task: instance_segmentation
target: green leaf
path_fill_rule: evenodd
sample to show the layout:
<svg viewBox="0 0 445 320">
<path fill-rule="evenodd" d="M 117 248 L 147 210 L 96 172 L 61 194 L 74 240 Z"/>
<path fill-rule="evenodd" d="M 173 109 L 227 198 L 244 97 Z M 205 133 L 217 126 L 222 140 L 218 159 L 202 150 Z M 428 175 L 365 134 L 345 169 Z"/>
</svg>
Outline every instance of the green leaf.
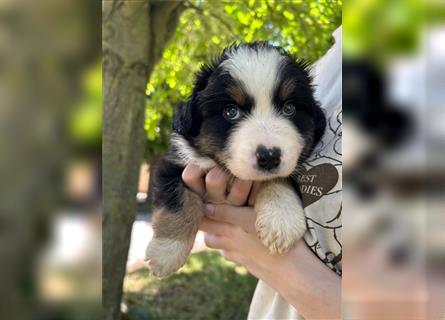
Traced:
<svg viewBox="0 0 445 320">
<path fill-rule="evenodd" d="M 283 13 L 284 17 L 289 20 L 293 20 L 295 18 L 294 14 L 286 10 Z"/>
<path fill-rule="evenodd" d="M 225 12 L 230 15 L 231 14 L 235 11 L 236 7 L 235 5 L 225 5 L 224 8 Z"/>
<path fill-rule="evenodd" d="M 216 44 L 220 44 L 221 43 L 220 39 L 216 36 L 212 36 L 211 38 L 212 42 L 214 42 Z"/>
</svg>

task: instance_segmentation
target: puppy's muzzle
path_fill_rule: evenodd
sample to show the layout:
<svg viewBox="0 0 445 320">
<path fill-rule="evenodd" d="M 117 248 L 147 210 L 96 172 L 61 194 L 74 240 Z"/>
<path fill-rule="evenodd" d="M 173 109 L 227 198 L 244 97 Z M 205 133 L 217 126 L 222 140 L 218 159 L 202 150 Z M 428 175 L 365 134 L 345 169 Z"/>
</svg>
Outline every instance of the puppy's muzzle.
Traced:
<svg viewBox="0 0 445 320">
<path fill-rule="evenodd" d="M 256 152 L 257 164 L 260 169 L 266 171 L 271 171 L 279 166 L 281 161 L 281 149 L 276 147 L 268 148 L 262 145 L 260 145 L 259 147 L 258 145 Z"/>
</svg>

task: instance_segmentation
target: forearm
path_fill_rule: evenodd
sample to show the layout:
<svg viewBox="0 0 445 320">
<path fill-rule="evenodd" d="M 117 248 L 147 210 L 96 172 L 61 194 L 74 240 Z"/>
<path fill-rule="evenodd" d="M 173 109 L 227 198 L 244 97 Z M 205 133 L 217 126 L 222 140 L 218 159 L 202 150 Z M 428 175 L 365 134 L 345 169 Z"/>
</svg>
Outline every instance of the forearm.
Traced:
<svg viewBox="0 0 445 320">
<path fill-rule="evenodd" d="M 267 259 L 263 265 L 255 267 L 252 272 L 276 290 L 287 302 L 295 307 L 301 315 L 308 319 L 341 319 L 341 278 L 322 263 L 311 251 L 303 241 L 300 241 L 287 255 L 273 259 Z"/>
</svg>

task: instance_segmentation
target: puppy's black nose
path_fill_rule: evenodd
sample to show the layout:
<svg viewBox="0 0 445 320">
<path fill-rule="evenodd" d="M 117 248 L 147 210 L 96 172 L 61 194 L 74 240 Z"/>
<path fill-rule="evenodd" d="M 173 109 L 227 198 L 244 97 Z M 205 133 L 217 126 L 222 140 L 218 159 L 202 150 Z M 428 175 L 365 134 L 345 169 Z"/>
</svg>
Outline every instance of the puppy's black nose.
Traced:
<svg viewBox="0 0 445 320">
<path fill-rule="evenodd" d="M 281 159 L 281 151 L 280 149 L 275 147 L 271 148 L 266 148 L 265 146 L 261 145 L 259 145 L 256 151 L 257 163 L 260 168 L 266 170 L 271 170 L 276 168 L 279 166 Z"/>
</svg>

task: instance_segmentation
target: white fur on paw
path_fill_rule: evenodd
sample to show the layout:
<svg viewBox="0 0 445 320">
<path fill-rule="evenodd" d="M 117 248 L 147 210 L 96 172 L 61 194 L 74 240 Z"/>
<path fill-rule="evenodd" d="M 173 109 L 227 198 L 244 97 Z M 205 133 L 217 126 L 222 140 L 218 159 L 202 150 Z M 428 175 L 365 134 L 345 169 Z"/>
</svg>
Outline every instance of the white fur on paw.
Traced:
<svg viewBox="0 0 445 320">
<path fill-rule="evenodd" d="M 166 238 L 153 238 L 147 248 L 145 259 L 151 272 L 151 274 L 157 277 L 164 277 L 173 273 L 183 266 L 191 250 L 191 245 L 184 241 L 177 240 Z"/>
<path fill-rule="evenodd" d="M 306 230 L 306 224 L 302 208 L 297 206 L 292 209 L 284 207 L 278 207 L 272 208 L 272 206 L 262 204 L 264 205 L 260 208 L 256 208 L 257 213 L 256 230 L 258 236 L 262 242 L 269 250 L 273 254 L 282 254 L 288 251 L 294 244 L 298 240 L 303 237 Z"/>
</svg>

